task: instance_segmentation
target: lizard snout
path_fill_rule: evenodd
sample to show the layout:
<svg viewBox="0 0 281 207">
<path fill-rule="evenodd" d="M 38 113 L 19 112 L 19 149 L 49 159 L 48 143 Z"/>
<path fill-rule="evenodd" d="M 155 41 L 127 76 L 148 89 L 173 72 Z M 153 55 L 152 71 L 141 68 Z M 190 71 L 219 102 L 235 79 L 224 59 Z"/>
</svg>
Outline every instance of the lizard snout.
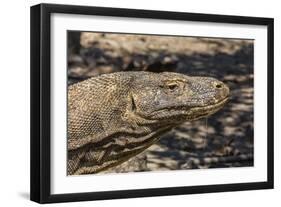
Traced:
<svg viewBox="0 0 281 207">
<path fill-rule="evenodd" d="M 213 84 L 214 87 L 216 91 L 215 99 L 216 98 L 218 102 L 225 99 L 229 97 L 229 95 L 230 91 L 228 86 L 222 82 L 220 81 L 215 81 Z"/>
</svg>

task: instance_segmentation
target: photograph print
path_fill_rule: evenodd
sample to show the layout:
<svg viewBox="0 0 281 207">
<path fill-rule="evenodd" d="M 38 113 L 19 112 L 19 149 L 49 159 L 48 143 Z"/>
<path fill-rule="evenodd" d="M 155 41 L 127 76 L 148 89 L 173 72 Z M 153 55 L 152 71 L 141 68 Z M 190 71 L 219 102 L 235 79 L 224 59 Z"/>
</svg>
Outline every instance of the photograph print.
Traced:
<svg viewBox="0 0 281 207">
<path fill-rule="evenodd" d="M 254 72 L 253 64 L 254 56 L 254 39 L 237 39 L 202 37 L 175 36 L 79 31 L 67 31 L 67 75 L 68 79 L 67 102 L 67 176 L 75 175 L 158 171 L 245 167 L 254 166 L 253 94 Z"/>
</svg>

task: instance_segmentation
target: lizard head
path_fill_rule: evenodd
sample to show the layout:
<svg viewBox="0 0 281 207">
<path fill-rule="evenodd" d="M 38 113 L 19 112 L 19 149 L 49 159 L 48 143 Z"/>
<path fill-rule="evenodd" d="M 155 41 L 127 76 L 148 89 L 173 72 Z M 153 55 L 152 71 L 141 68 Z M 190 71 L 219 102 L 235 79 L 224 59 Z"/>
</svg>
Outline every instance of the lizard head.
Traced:
<svg viewBox="0 0 281 207">
<path fill-rule="evenodd" d="M 177 73 L 166 72 L 162 73 L 140 72 L 120 72 L 95 77 L 72 86 L 69 90 L 68 109 L 69 107 L 68 136 L 68 174 L 85 174 L 102 171 L 114 166 L 118 165 L 143 151 L 157 141 L 163 133 L 169 130 L 174 126 L 186 121 L 190 121 L 209 116 L 219 110 L 227 101 L 229 94 L 229 90 L 227 86 L 221 82 L 213 78 L 207 77 L 192 77 Z"/>
<path fill-rule="evenodd" d="M 223 82 L 211 77 L 197 77 L 188 76 L 177 73 L 166 72 L 162 73 L 151 73 L 139 76 L 135 79 L 136 83 L 132 89 L 131 98 L 131 109 L 134 113 L 143 118 L 149 120 L 161 120 L 161 123 L 176 123 L 194 120 L 205 117 L 207 117 L 221 109 L 227 101 L 229 96 L 229 89 Z"/>
</svg>

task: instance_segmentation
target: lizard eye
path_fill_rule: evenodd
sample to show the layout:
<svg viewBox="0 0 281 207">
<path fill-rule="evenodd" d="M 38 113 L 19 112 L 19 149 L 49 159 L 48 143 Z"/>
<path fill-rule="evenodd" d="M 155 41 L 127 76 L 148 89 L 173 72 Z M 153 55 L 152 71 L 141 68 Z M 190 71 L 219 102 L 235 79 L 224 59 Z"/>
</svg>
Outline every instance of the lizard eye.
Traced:
<svg viewBox="0 0 281 207">
<path fill-rule="evenodd" d="M 178 95 L 179 94 L 182 92 L 183 86 L 180 81 L 172 80 L 168 80 L 170 81 L 166 81 L 159 87 L 163 88 L 165 93 Z"/>
<path fill-rule="evenodd" d="M 168 86 L 169 90 L 171 90 L 171 91 L 176 89 L 177 87 L 178 89 L 178 85 L 175 83 L 170 84 Z"/>
</svg>

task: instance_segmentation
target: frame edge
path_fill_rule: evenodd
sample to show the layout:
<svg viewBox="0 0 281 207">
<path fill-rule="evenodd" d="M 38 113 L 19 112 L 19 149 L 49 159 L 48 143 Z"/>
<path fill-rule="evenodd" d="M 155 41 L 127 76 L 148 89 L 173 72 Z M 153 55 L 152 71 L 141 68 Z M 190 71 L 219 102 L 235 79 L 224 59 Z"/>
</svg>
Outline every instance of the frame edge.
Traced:
<svg viewBox="0 0 281 207">
<path fill-rule="evenodd" d="M 267 173 L 267 180 L 268 184 L 272 190 L 274 187 L 274 20 L 273 18 L 268 20 L 267 31 L 267 43 L 268 41 L 267 56 L 268 62 L 267 69 L 268 73 L 267 86 L 267 90 L 268 94 L 267 101 L 268 106 L 267 107 L 268 118 L 267 129 L 267 141 L 268 143 L 267 152 L 268 150 L 267 157 L 268 168 Z"/>
<path fill-rule="evenodd" d="M 30 104 L 31 102 L 30 109 L 30 145 L 31 143 L 30 152 L 30 200 L 37 202 L 40 202 L 41 187 L 40 182 L 40 165 L 41 161 L 40 156 L 40 101 L 40 59 L 40 33 L 41 23 L 40 19 L 41 13 L 41 5 L 35 5 L 30 8 L 30 88 Z"/>
</svg>

